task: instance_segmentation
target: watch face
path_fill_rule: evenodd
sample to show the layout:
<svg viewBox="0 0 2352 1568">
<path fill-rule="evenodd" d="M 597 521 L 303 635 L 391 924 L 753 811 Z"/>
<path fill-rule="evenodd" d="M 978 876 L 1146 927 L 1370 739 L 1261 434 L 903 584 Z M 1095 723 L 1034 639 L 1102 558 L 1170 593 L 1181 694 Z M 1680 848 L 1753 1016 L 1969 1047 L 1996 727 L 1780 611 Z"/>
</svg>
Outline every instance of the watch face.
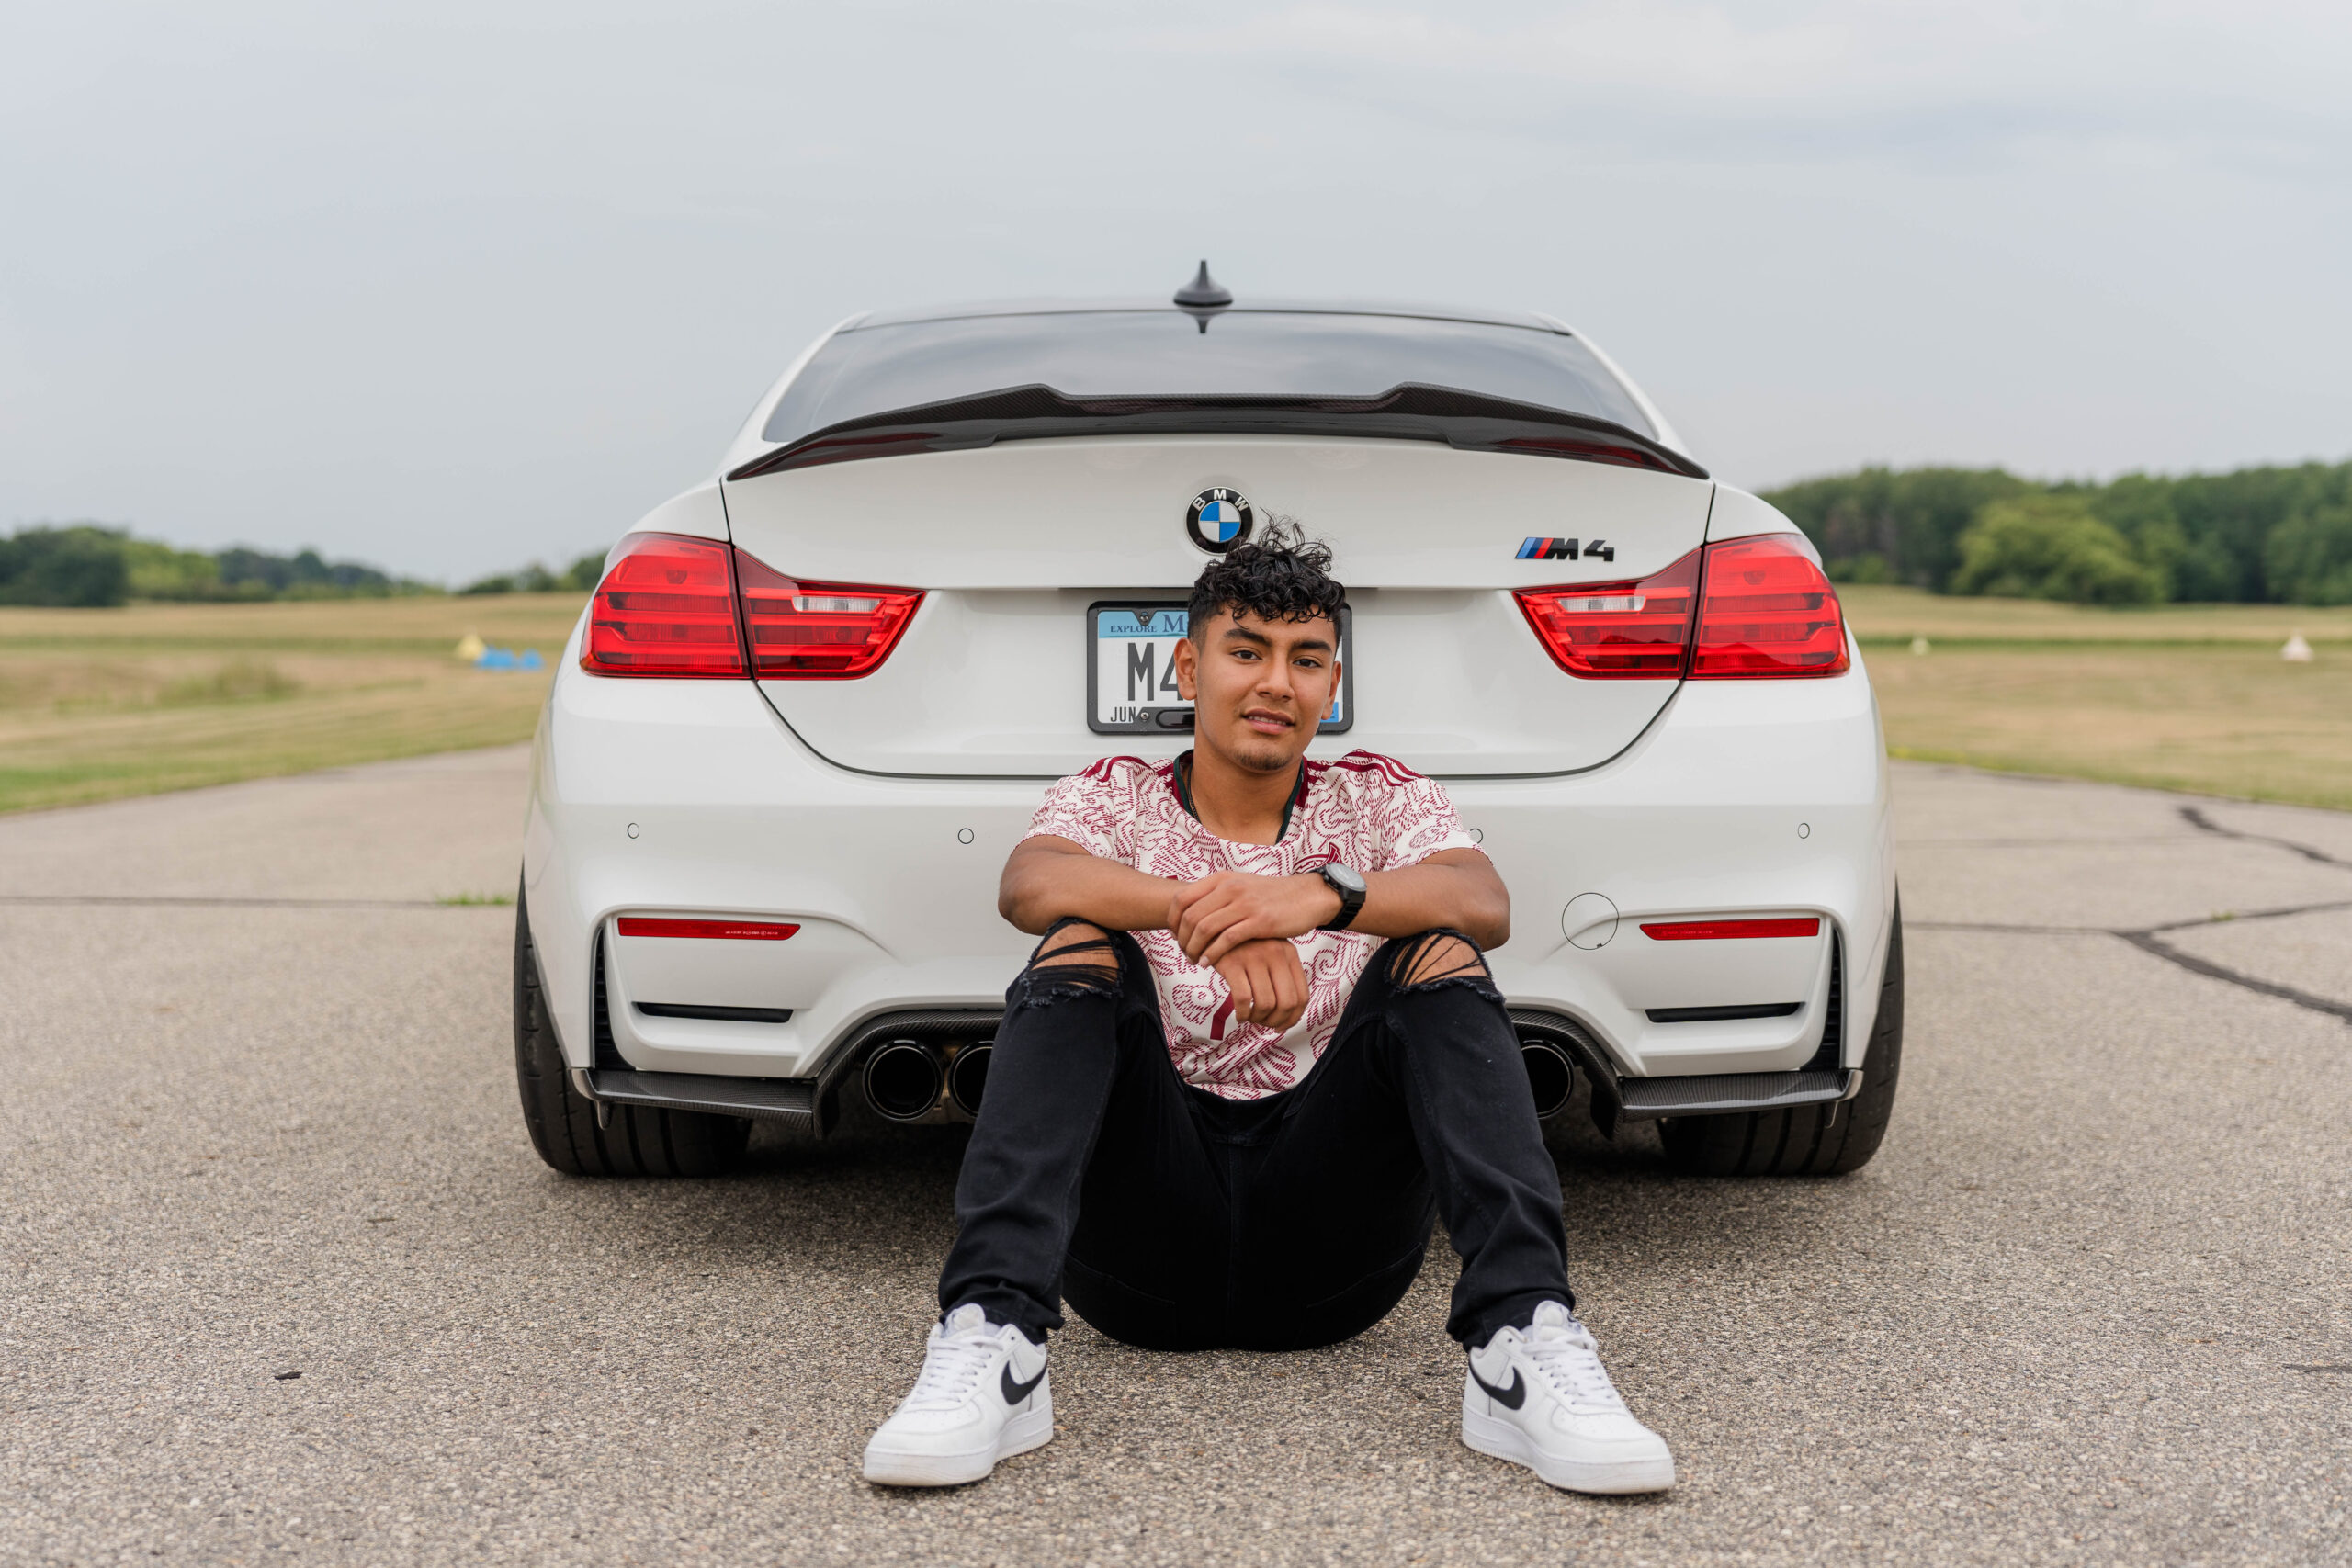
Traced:
<svg viewBox="0 0 2352 1568">
<path fill-rule="evenodd" d="M 1327 878 L 1343 889 L 1352 892 L 1366 890 L 1367 885 L 1361 874 L 1350 867 L 1336 863 L 1328 863 L 1323 869 Z"/>
</svg>

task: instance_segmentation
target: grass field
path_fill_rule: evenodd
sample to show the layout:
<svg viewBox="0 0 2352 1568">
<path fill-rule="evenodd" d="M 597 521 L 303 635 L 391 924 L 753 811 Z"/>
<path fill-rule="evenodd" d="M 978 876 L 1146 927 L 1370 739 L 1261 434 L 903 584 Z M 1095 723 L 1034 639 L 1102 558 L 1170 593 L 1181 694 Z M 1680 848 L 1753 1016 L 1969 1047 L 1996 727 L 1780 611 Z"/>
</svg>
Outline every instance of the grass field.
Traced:
<svg viewBox="0 0 2352 1568">
<path fill-rule="evenodd" d="M 1854 587 L 1841 593 L 1870 666 L 1892 755 L 2244 797 L 2352 808 L 2352 609 L 2258 605 L 2165 606 L 2124 611 L 2030 602 L 1937 597 L 1917 590 Z M 2278 649 L 2296 631 L 2313 646 L 2313 662 L 2285 663 Z M 1921 637 L 1928 651 L 1910 651 Z"/>
<path fill-rule="evenodd" d="M 2316 648 L 2323 640 L 2352 652 L 2352 606 L 2318 607 L 2262 604 L 2168 604 L 2150 607 L 2109 608 L 2039 601 L 1938 596 L 1918 589 L 1847 585 L 1838 591 L 1851 625 L 1865 645 L 1908 644 L 1916 636 L 1973 646 L 2090 642 L 2114 646 L 2187 647 L 2214 643 L 2260 646 L 2274 651 L 2298 630 Z"/>
<path fill-rule="evenodd" d="M 146 605 L 99 611 L 0 609 L 0 811 L 63 805 L 528 738 L 548 674 L 479 671 L 451 657 L 464 633 L 553 660 L 580 611 L 579 594 L 220 605 Z M 1911 590 L 1853 587 L 1843 595 L 1879 692 L 1890 749 L 1898 756 L 2352 809 L 2352 610 L 2233 605 L 2105 610 L 2028 602 L 1939 598 Z M 2298 629 L 2316 649 L 2313 663 L 2283 663 L 2278 647 Z"/>
<path fill-rule="evenodd" d="M 547 688 L 548 672 L 477 671 L 451 652 L 465 633 L 551 660 L 560 651 L 585 596 L 570 594 L 331 601 L 276 604 L 139 605 L 111 610 L 0 609 L 0 811 L 63 805 L 527 739 Z"/>
</svg>

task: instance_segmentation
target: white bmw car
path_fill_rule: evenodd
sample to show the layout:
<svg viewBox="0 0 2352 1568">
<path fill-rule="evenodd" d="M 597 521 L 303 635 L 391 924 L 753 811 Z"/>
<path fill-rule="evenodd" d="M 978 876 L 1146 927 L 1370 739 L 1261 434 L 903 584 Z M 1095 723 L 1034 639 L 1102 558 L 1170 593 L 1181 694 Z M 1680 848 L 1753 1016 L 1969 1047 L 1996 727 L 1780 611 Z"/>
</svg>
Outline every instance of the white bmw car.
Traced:
<svg viewBox="0 0 2352 1568">
<path fill-rule="evenodd" d="M 1035 301 L 861 315 L 823 335 L 775 383 L 709 479 L 653 511 L 618 546 L 563 655 L 537 734 L 516 933 L 515 1039 L 523 1108 L 536 1147 L 559 1171 L 708 1175 L 734 1161 L 755 1118 L 826 1133 L 852 1098 L 900 1122 L 967 1120 L 984 1094 L 989 1040 L 1031 942 L 997 915 L 998 874 L 1049 781 L 1110 753 L 1158 758 L 1184 749 L 1190 722 L 1168 659 L 1202 564 L 1280 514 L 1332 545 L 1351 599 L 1341 690 L 1317 748 L 1383 753 L 1442 781 L 1510 888 L 1514 935 L 1490 960 L 1519 1031 L 1539 1111 L 1559 1115 L 1581 1077 L 1601 1129 L 1657 1120 L 1668 1160 L 1694 1172 L 1845 1172 L 1874 1153 L 1890 1116 L 1901 1047 L 1901 948 L 1884 756 L 1871 688 L 1815 551 L 1782 513 L 1707 476 L 1664 417 L 1594 344 L 1543 315 L 1231 298 L 1203 270 L 1172 301 Z"/>
</svg>

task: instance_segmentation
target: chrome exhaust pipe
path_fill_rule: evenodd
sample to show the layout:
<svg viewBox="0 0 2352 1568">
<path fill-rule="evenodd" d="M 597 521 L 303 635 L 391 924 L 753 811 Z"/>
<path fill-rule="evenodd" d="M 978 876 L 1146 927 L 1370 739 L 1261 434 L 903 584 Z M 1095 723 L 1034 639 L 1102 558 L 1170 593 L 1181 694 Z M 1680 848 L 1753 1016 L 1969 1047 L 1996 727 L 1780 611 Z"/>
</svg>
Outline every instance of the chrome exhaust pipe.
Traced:
<svg viewBox="0 0 2352 1568">
<path fill-rule="evenodd" d="M 869 1055 L 863 1067 L 862 1081 L 867 1103 L 879 1114 L 896 1122 L 921 1121 L 937 1107 L 944 1077 L 940 1060 L 935 1052 L 912 1041 L 899 1040 L 886 1043 Z"/>
<path fill-rule="evenodd" d="M 1573 1095 L 1575 1077 L 1571 1058 L 1564 1048 L 1548 1040 L 1526 1036 L 1520 1042 L 1538 1120 L 1551 1121 L 1567 1107 Z"/>
<path fill-rule="evenodd" d="M 982 1041 L 966 1044 L 956 1055 L 947 1071 L 947 1091 L 951 1102 L 963 1114 L 976 1119 L 982 1100 L 992 1049 L 992 1041 Z"/>
</svg>

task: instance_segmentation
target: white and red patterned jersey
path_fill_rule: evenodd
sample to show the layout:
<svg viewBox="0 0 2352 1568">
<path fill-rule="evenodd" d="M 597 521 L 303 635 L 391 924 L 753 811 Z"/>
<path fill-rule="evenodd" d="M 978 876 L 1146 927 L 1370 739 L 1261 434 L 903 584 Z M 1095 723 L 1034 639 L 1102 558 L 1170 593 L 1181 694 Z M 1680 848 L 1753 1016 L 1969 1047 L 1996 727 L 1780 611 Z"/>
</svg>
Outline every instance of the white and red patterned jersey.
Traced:
<svg viewBox="0 0 2352 1568">
<path fill-rule="evenodd" d="M 1173 759 L 1152 763 L 1132 756 L 1109 757 L 1052 785 L 1023 837 L 1058 836 L 1096 855 L 1159 877 L 1189 882 L 1224 869 L 1275 876 L 1304 874 L 1333 861 L 1364 873 L 1412 866 L 1444 850 L 1475 847 L 1442 785 L 1388 758 L 1357 750 L 1333 761 L 1307 761 L 1280 843 L 1241 844 L 1216 837 L 1187 811 L 1178 793 Z M 1235 1020 L 1233 998 L 1222 975 L 1189 961 L 1171 931 L 1134 932 L 1152 967 L 1171 1058 L 1185 1081 L 1230 1099 L 1257 1099 L 1287 1089 L 1303 1077 L 1332 1039 L 1342 1010 L 1382 939 L 1354 932 L 1313 931 L 1294 939 L 1310 994 L 1301 1021 L 1286 1034 Z"/>
</svg>

